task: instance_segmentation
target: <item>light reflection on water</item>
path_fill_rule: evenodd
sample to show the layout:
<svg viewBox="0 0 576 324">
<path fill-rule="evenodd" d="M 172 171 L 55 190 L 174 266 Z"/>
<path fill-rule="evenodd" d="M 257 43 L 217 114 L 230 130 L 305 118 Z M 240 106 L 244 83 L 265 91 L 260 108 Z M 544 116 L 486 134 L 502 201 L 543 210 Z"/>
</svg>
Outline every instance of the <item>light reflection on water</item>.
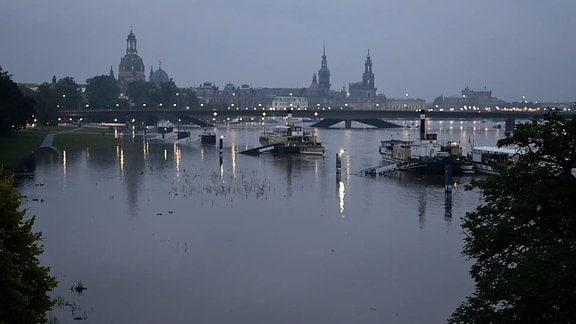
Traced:
<svg viewBox="0 0 576 324">
<path fill-rule="evenodd" d="M 418 129 L 385 130 L 363 129 L 318 130 L 320 139 L 328 150 L 326 158 L 308 157 L 243 156 L 238 151 L 258 145 L 258 127 L 223 127 L 218 130 L 225 138 L 221 162 L 217 146 L 204 147 L 195 142 L 185 145 L 145 144 L 136 138 L 111 152 L 66 152 L 59 161 L 39 161 L 34 178 L 19 186 L 29 198 L 43 198 L 43 203 L 27 200 L 28 213 L 37 216 L 36 228 L 44 234 L 45 252 L 41 260 L 50 267 L 61 282 L 55 294 L 76 305 L 91 323 L 325 323 L 385 323 L 443 322 L 473 288 L 468 275 L 469 264 L 460 254 L 462 243 L 460 217 L 478 205 L 480 194 L 463 190 L 463 185 L 471 178 L 454 179 L 458 185 L 448 197 L 444 192 L 443 179 L 424 179 L 401 174 L 373 178 L 351 175 L 356 171 L 379 164 L 378 146 L 381 140 L 397 135 L 418 137 Z M 439 132 L 440 140 L 460 140 L 464 144 L 471 135 L 477 143 L 493 145 L 500 132 L 492 129 L 477 131 L 467 127 L 463 130 Z M 62 323 L 72 323 L 70 307 L 59 307 L 54 313 Z M 344 148 L 341 179 L 336 178 L 335 153 Z M 88 287 L 82 296 L 74 295 L 69 288 L 80 280 Z"/>
</svg>

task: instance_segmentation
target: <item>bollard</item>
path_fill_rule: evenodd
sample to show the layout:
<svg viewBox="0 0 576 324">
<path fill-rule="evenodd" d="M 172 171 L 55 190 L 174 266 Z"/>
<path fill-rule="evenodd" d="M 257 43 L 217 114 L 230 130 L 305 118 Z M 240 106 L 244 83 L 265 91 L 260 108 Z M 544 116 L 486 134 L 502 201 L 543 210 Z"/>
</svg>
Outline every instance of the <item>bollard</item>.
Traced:
<svg viewBox="0 0 576 324">
<path fill-rule="evenodd" d="M 219 142 L 219 152 L 220 156 L 222 155 L 223 151 L 223 136 L 221 136 Z"/>
<path fill-rule="evenodd" d="M 444 169 L 445 181 L 445 192 L 447 193 L 451 193 L 452 191 L 452 167 L 450 164 L 446 164 Z"/>
</svg>

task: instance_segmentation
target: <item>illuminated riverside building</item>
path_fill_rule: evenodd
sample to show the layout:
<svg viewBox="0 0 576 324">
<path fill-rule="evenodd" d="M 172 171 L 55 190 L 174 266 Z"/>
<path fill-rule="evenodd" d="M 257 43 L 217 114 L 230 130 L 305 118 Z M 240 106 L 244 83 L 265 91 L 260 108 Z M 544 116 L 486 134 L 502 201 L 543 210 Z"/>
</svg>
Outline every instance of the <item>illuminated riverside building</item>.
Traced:
<svg viewBox="0 0 576 324">
<path fill-rule="evenodd" d="M 435 99 L 432 105 L 432 109 L 456 110 L 467 109 L 483 109 L 487 107 L 494 108 L 498 106 L 501 107 L 506 106 L 505 102 L 496 98 L 492 97 L 492 91 L 486 87 L 482 88 L 471 88 L 467 86 L 464 90 L 462 90 L 460 96 L 448 97 L 441 95 Z"/>
</svg>

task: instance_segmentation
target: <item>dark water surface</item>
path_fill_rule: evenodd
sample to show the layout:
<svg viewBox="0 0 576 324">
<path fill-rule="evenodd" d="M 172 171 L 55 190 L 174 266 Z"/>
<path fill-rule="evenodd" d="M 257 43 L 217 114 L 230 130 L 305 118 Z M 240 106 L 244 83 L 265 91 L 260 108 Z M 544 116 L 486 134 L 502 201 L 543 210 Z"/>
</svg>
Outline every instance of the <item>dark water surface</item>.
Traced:
<svg viewBox="0 0 576 324">
<path fill-rule="evenodd" d="M 442 323 L 472 290 L 473 283 L 468 274 L 470 263 L 461 254 L 463 236 L 459 218 L 479 204 L 479 192 L 464 191 L 463 185 L 472 178 L 458 178 L 451 198 L 445 195 L 442 180 L 419 179 L 404 175 L 363 177 L 351 173 L 380 163 L 378 146 L 383 139 L 417 137 L 418 130 L 337 129 L 317 131 L 328 152 L 326 157 L 254 157 L 237 154 L 244 149 L 257 146 L 260 126 L 221 126 L 217 132 L 225 137 L 221 167 L 217 146 L 203 147 L 197 141 L 184 145 L 143 143 L 140 138 L 109 150 L 64 152 L 59 157 L 38 162 L 34 178 L 23 181 L 19 188 L 25 196 L 28 213 L 37 217 L 35 230 L 43 232 L 45 252 L 40 260 L 50 267 L 61 284 L 53 293 L 61 302 L 50 315 L 61 323 L 77 322 L 76 317 L 88 323 Z M 491 145 L 503 134 L 491 124 L 435 122 L 429 125 L 439 133 L 440 139 Z M 335 156 L 339 149 L 344 149 L 342 182 L 336 180 Z M 87 289 L 80 295 L 70 289 L 80 281 Z"/>
</svg>

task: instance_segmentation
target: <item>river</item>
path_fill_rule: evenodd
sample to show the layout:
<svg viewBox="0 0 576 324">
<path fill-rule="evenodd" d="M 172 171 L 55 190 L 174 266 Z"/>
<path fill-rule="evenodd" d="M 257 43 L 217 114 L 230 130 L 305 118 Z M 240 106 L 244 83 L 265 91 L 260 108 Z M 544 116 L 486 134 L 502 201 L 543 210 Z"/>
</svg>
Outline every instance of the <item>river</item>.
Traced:
<svg viewBox="0 0 576 324">
<path fill-rule="evenodd" d="M 454 178 L 453 194 L 446 196 L 442 180 L 410 177 L 403 173 L 378 177 L 358 176 L 353 172 L 380 164 L 378 148 L 380 140 L 418 138 L 417 128 L 389 129 L 318 129 L 319 138 L 327 149 L 325 158 L 308 156 L 276 157 L 271 155 L 247 156 L 237 152 L 258 145 L 259 125 L 218 125 L 218 136 L 223 136 L 222 165 L 217 146 L 201 146 L 198 141 L 183 145 L 146 143 L 137 137 L 109 150 L 67 152 L 38 161 L 33 178 L 20 180 L 17 187 L 26 197 L 24 203 L 29 215 L 36 215 L 35 230 L 43 233 L 44 252 L 40 261 L 51 268 L 60 283 L 53 293 L 60 303 L 49 315 L 60 323 L 84 322 L 91 323 L 443 323 L 474 288 L 468 273 L 471 262 L 461 255 L 463 239 L 459 218 L 480 204 L 480 192 L 463 190 L 472 177 Z M 428 132 L 437 132 L 440 141 L 458 139 L 468 152 L 471 145 L 494 145 L 505 131 L 492 127 L 492 122 L 428 121 Z M 341 180 L 336 178 L 336 152 L 344 150 Z M 80 281 L 86 290 L 73 291 Z"/>
</svg>

